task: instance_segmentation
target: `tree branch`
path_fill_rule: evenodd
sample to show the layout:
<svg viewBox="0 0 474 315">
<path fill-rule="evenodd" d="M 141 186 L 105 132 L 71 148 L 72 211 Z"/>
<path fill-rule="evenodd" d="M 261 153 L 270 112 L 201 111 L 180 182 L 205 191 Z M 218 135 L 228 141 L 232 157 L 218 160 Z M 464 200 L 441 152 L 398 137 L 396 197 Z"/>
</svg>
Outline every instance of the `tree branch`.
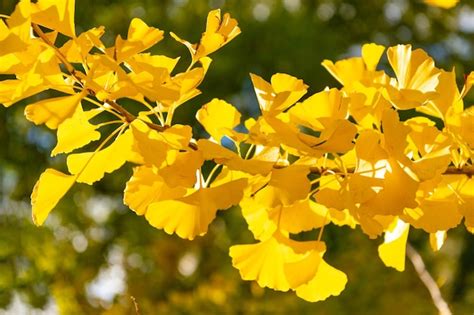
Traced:
<svg viewBox="0 0 474 315">
<path fill-rule="evenodd" d="M 83 85 L 81 73 L 83 77 L 85 75 L 81 72 L 79 73 L 63 54 L 49 39 L 39 26 L 36 24 L 32 23 L 32 27 L 34 31 L 46 44 L 54 49 L 58 58 L 65 67 L 67 71 L 82 87 Z M 132 114 L 123 107 L 116 102 L 112 100 L 105 100 L 104 103 L 108 104 L 120 114 L 126 122 L 130 123 L 138 117 Z M 144 121 L 150 128 L 161 132 L 169 128 L 169 126 L 162 126 L 149 122 Z M 94 91 L 90 89 L 86 89 L 87 93 L 91 96 L 95 97 L 96 96 Z"/>
<path fill-rule="evenodd" d="M 409 259 L 412 263 L 420 279 L 428 290 L 430 294 L 434 304 L 438 310 L 440 315 L 452 315 L 452 313 L 447 302 L 444 299 L 439 288 L 433 278 L 427 270 L 422 258 L 420 254 L 409 244 L 407 244 L 406 254 Z"/>
</svg>

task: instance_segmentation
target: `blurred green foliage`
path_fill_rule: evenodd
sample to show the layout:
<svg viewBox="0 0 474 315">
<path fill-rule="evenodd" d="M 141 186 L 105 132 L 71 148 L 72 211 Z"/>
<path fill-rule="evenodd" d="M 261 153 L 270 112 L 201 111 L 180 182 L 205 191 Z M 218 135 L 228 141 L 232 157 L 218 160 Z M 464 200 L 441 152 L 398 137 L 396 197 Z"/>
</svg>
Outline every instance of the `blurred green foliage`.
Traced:
<svg viewBox="0 0 474 315">
<path fill-rule="evenodd" d="M 15 315 L 20 310 L 45 309 L 54 314 L 135 314 L 134 298 L 141 314 L 435 314 L 436 310 L 427 291 L 408 262 L 404 274 L 385 268 L 377 256 L 378 241 L 371 241 L 359 230 L 327 228 L 324 238 L 330 248 L 328 262 L 349 274 L 349 284 L 341 296 L 315 304 L 305 302 L 290 293 L 273 292 L 241 280 L 237 270 L 232 268 L 227 248 L 232 244 L 253 241 L 237 208 L 221 212 L 205 237 L 189 242 L 155 229 L 122 205 L 121 196 L 131 166 L 91 187 L 78 184 L 54 211 L 43 228 L 33 227 L 30 217 L 29 194 L 40 173 L 47 167 L 64 168 L 64 159 L 47 157 L 55 142 L 54 136 L 46 129 L 26 122 L 23 116 L 24 103 L 8 110 L 0 106 L 0 279 L 0 307 Z M 203 94 L 180 108 L 177 121 L 194 125 L 195 137 L 202 133 L 194 118 L 195 111 L 215 96 L 235 104 L 246 117 L 257 115 L 257 107 L 248 74 L 254 72 L 266 78 L 277 72 L 285 72 L 303 79 L 313 93 L 325 87 L 338 85 L 320 65 L 323 59 L 338 59 L 359 53 L 361 44 L 372 41 L 386 45 L 409 43 L 425 49 L 447 70 L 455 65 L 461 82 L 464 73 L 474 69 L 474 5 L 466 0 L 450 11 L 425 6 L 421 1 L 395 0 L 388 1 L 374 0 L 357 1 L 341 0 L 209 0 L 76 0 L 76 24 L 79 32 L 104 24 L 108 32 L 103 40 L 111 46 L 117 34 L 126 34 L 129 21 L 134 17 L 140 17 L 148 23 L 166 31 L 173 31 L 185 39 L 196 41 L 204 29 L 207 12 L 213 8 L 220 7 L 238 19 L 243 34 L 213 56 L 214 62 L 202 88 Z M 455 314 L 466 314 L 474 308 L 474 237 L 461 229 L 449 233 L 449 239 L 441 251 L 434 254 L 429 248 L 427 235 L 416 230 L 409 239 L 421 252 Z M 167 36 L 152 52 L 181 57 L 183 66 L 188 62 L 186 49 Z M 0 0 L 0 13 L 10 13 L 17 1 Z"/>
</svg>

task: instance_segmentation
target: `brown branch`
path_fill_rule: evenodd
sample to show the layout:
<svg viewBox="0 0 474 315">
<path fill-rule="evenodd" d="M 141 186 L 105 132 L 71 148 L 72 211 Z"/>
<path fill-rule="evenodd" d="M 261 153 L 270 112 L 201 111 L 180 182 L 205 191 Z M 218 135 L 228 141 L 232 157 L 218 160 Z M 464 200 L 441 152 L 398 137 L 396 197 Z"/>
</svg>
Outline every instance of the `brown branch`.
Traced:
<svg viewBox="0 0 474 315">
<path fill-rule="evenodd" d="M 465 175 L 469 177 L 474 177 L 474 165 L 467 165 L 460 168 L 455 167 L 450 165 L 443 173 L 443 175 Z M 336 168 L 313 167 L 310 167 L 310 172 L 315 175 L 322 175 L 326 173 L 332 173 L 332 172 L 340 174 L 343 176 L 345 173 L 349 174 L 355 174 L 355 168 L 349 168 L 344 172 L 343 170 Z M 280 165 L 276 165 L 272 168 L 279 169 L 286 168 L 287 166 Z"/>
<path fill-rule="evenodd" d="M 447 303 L 444 299 L 439 288 L 430 273 L 428 272 L 421 256 L 410 244 L 407 244 L 406 254 L 409 259 L 412 263 L 420 279 L 428 290 L 435 306 L 438 310 L 440 315 L 453 315 Z"/>
<path fill-rule="evenodd" d="M 140 310 L 137 302 L 134 296 L 130 296 L 131 299 L 134 305 L 134 307 L 136 315 L 140 315 Z"/>
<path fill-rule="evenodd" d="M 72 77 L 83 87 L 83 82 L 81 76 L 85 76 L 83 73 L 75 69 L 73 65 L 68 61 L 66 57 L 49 39 L 46 35 L 38 25 L 33 23 L 32 27 L 36 34 L 48 45 L 54 49 L 58 58 Z M 130 123 L 136 119 L 137 117 L 129 112 L 123 107 L 116 102 L 112 100 L 106 100 L 103 102 L 109 105 L 121 115 L 126 122 Z M 169 128 L 169 126 L 162 126 L 149 122 L 145 122 L 150 128 L 161 132 Z M 86 91 L 90 96 L 95 97 L 96 95 L 95 91 L 88 89 Z"/>
</svg>

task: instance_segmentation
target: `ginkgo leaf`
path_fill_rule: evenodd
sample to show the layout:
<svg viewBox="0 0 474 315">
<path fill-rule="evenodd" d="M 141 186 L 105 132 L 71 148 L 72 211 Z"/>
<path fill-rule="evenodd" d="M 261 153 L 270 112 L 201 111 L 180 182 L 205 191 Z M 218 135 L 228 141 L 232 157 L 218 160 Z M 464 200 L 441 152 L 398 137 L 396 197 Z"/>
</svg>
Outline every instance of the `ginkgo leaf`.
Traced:
<svg viewBox="0 0 474 315">
<path fill-rule="evenodd" d="M 226 12 L 222 18 L 220 8 L 209 12 L 207 17 L 206 30 L 203 34 L 198 44 L 192 44 L 186 40 L 182 39 L 172 32 L 170 33 L 173 38 L 187 47 L 192 57 L 193 63 L 194 63 L 200 59 L 209 55 L 225 45 L 241 33 L 240 29 L 236 20 L 234 19 Z"/>
<path fill-rule="evenodd" d="M 331 296 L 338 296 L 344 289 L 348 280 L 345 273 L 329 265 L 323 260 L 321 260 L 318 266 L 317 272 L 313 279 L 306 284 L 299 286 L 296 290 L 297 296 L 307 301 L 312 302 L 322 301 Z"/>
<path fill-rule="evenodd" d="M 466 94 L 470 92 L 471 89 L 474 84 L 474 71 L 472 71 L 466 76 L 465 81 L 465 83 L 461 94 L 463 98 L 464 98 Z"/>
<path fill-rule="evenodd" d="M 243 280 L 255 280 L 262 287 L 267 287 L 281 291 L 295 290 L 297 295 L 308 301 L 316 301 L 323 300 L 332 295 L 339 295 L 344 288 L 348 277 L 342 272 L 328 265 L 322 258 L 326 248 L 324 243 L 315 241 L 303 242 L 294 241 L 277 233 L 272 237 L 259 243 L 247 245 L 236 245 L 229 248 L 233 266 L 238 269 Z"/>
<path fill-rule="evenodd" d="M 33 23 L 38 24 L 53 30 L 56 30 L 69 37 L 76 37 L 74 20 L 75 8 L 75 0 L 39 0 L 38 2 L 32 5 L 32 15 L 31 15 Z"/>
<path fill-rule="evenodd" d="M 456 191 L 460 198 L 459 203 L 459 211 L 464 217 L 464 223 L 467 228 L 471 228 L 474 227 L 474 177 L 466 178 L 466 176 L 462 176 L 464 179 L 460 180 L 453 184 L 451 184 L 452 189 Z"/>
<path fill-rule="evenodd" d="M 258 202 L 272 208 L 282 205 L 288 206 L 294 204 L 297 200 L 305 200 L 310 190 L 310 182 L 307 176 L 309 171 L 308 167 L 292 165 L 288 167 L 280 169 L 273 169 L 268 185 L 263 188 L 255 194 L 255 197 Z"/>
<path fill-rule="evenodd" d="M 199 60 L 201 67 L 195 67 L 191 70 L 183 73 L 179 73 L 172 77 L 170 82 L 167 83 L 163 86 L 178 91 L 178 99 L 167 99 L 159 100 L 164 111 L 168 111 L 170 107 L 176 108 L 182 104 L 197 96 L 197 95 L 201 94 L 201 91 L 197 89 L 198 85 L 202 82 L 207 72 L 212 61 L 209 57 L 204 57 Z"/>
<path fill-rule="evenodd" d="M 439 251 L 442 247 L 447 238 L 447 234 L 446 231 L 439 231 L 435 233 L 430 233 L 430 239 L 429 237 L 430 243 L 430 245 L 433 251 Z"/>
<path fill-rule="evenodd" d="M 333 120 L 340 119 L 346 119 L 349 101 L 348 97 L 344 97 L 343 93 L 336 89 L 330 89 L 315 94 L 309 97 L 302 102 L 297 104 L 289 110 L 290 118 L 293 121 L 315 130 L 321 130 L 326 127 L 320 122 L 320 119 L 327 119 L 329 118 Z"/>
<path fill-rule="evenodd" d="M 459 0 L 424 0 L 425 3 L 432 6 L 440 7 L 444 9 L 449 9 L 455 7 L 459 2 Z"/>
<path fill-rule="evenodd" d="M 73 185 L 75 181 L 75 176 L 65 174 L 53 169 L 48 169 L 41 174 L 39 179 L 35 185 L 31 196 L 32 212 L 33 222 L 38 226 L 43 224 L 50 212 Z"/>
<path fill-rule="evenodd" d="M 60 48 L 60 52 L 64 54 L 69 62 L 76 63 L 83 63 L 88 55 L 92 48 L 96 47 L 102 49 L 106 47 L 101 43 L 100 38 L 105 32 L 105 27 L 96 27 L 98 28 L 93 28 L 81 34 L 77 38 L 73 38 L 67 42 Z"/>
<path fill-rule="evenodd" d="M 349 87 L 355 82 L 361 81 L 363 78 L 365 70 L 365 64 L 362 58 L 358 57 L 351 58 L 340 60 L 335 63 L 329 60 L 325 60 L 321 63 L 324 68 L 338 81 L 345 87 Z"/>
<path fill-rule="evenodd" d="M 138 18 L 134 18 L 131 22 L 129 27 L 127 39 L 125 40 L 118 36 L 116 40 L 115 47 L 115 51 L 116 59 L 119 63 L 134 55 L 148 49 L 163 39 L 164 32 L 156 28 L 150 27 L 144 22 Z"/>
<path fill-rule="evenodd" d="M 287 74 L 277 73 L 272 76 L 271 83 L 269 83 L 259 76 L 254 74 L 250 74 L 259 105 L 262 112 L 274 115 L 283 111 L 298 101 L 302 96 L 306 94 L 308 86 L 301 80 Z"/>
<path fill-rule="evenodd" d="M 41 124 L 46 124 L 47 127 L 51 129 L 57 129 L 60 124 L 68 118 L 72 117 L 84 96 L 81 92 L 77 94 L 43 100 L 36 103 L 28 105 L 25 109 L 25 115 L 27 119 L 38 125 Z"/>
<path fill-rule="evenodd" d="M 30 38 L 31 16 L 30 4 L 30 0 L 23 0 L 18 2 L 14 11 L 6 22 L 0 21 L 0 56 L 3 56 L 23 51 L 27 49 Z"/>
<path fill-rule="evenodd" d="M 0 81 L 0 102 L 3 106 L 8 107 L 26 98 L 46 90 L 47 88 L 44 84 L 45 82 L 43 77 L 38 74 L 29 72 L 22 79 L 16 80 L 8 80 Z"/>
<path fill-rule="evenodd" d="M 94 152 L 89 152 L 73 154 L 70 154 L 67 159 L 67 163 L 68 169 L 71 174 L 78 175 L 76 181 L 82 183 L 91 184 L 103 178 L 106 173 L 111 173 L 121 167 L 128 160 L 132 150 L 132 135 L 130 130 L 128 130 L 122 134 L 110 145 L 104 149 Z"/>
<path fill-rule="evenodd" d="M 167 184 L 172 187 L 180 186 L 187 187 L 193 187 L 196 182 L 196 171 L 202 166 L 204 159 L 200 151 L 194 151 L 182 152 L 171 150 L 167 152 L 165 164 L 158 172 L 160 176 L 162 176 Z"/>
<path fill-rule="evenodd" d="M 232 263 L 234 267 L 238 269 L 243 280 L 255 280 L 262 287 L 266 287 L 281 291 L 289 291 L 290 285 L 286 277 L 284 267 L 287 258 L 284 256 L 292 254 L 292 250 L 283 244 L 278 243 L 275 238 L 271 238 L 259 243 L 247 245 L 235 245 L 230 247 L 229 254 L 232 258 Z"/>
<path fill-rule="evenodd" d="M 54 156 L 60 153 L 68 153 L 74 150 L 82 147 L 93 141 L 100 139 L 101 135 L 97 130 L 97 126 L 90 123 L 88 118 L 80 106 L 78 108 L 72 117 L 67 119 L 59 125 L 57 132 L 57 143 L 55 147 L 51 152 L 51 156 Z"/>
<path fill-rule="evenodd" d="M 159 167 L 163 162 L 166 158 L 167 152 L 170 146 L 165 142 L 164 143 L 165 138 L 162 133 L 161 133 L 148 127 L 145 122 L 139 120 L 135 120 L 131 125 L 131 129 L 133 136 L 133 150 L 138 153 L 142 160 L 142 164 L 153 165 Z"/>
<path fill-rule="evenodd" d="M 470 213 L 474 210 L 472 194 L 472 189 L 474 186 L 466 175 L 444 175 L 438 178 L 422 183 L 417 194 L 417 207 L 405 208 L 403 219 L 412 225 L 417 228 L 421 228 L 430 233 L 435 233 L 439 231 L 446 231 L 457 226 L 461 221 L 464 215 L 470 218 Z"/>
<path fill-rule="evenodd" d="M 278 222 L 270 218 L 270 210 L 267 205 L 259 203 L 253 198 L 244 197 L 239 205 L 241 209 L 244 218 L 248 225 L 248 229 L 252 232 L 253 235 L 256 240 L 266 240 L 272 236 L 276 231 L 278 227 Z"/>
<path fill-rule="evenodd" d="M 308 199 L 302 201 L 298 201 L 291 205 L 287 206 L 278 206 L 274 208 L 270 208 L 265 204 L 260 203 L 254 198 L 244 197 L 240 204 L 242 210 L 242 214 L 247 222 L 249 230 L 253 233 L 255 239 L 260 240 L 265 240 L 272 236 L 277 229 L 294 234 L 320 227 L 331 222 L 327 208 Z"/>
<path fill-rule="evenodd" d="M 378 64 L 383 53 L 385 49 L 385 47 L 374 43 L 369 43 L 371 44 L 366 44 L 362 46 L 361 54 L 365 64 L 366 64 L 367 70 L 371 71 L 375 71 Z"/>
<path fill-rule="evenodd" d="M 382 120 L 383 134 L 384 136 L 382 145 L 389 155 L 398 159 L 402 162 L 404 162 L 405 156 L 404 152 L 407 145 L 407 136 L 410 132 L 410 128 L 403 125 L 400 121 L 399 116 L 397 112 L 393 110 L 386 110 L 382 115 Z"/>
<path fill-rule="evenodd" d="M 171 200 L 163 200 L 150 204 L 145 215 L 149 223 L 156 228 L 162 229 L 169 234 L 175 233 L 182 238 L 191 240 L 198 236 L 202 236 L 207 232 L 209 224 L 214 220 L 217 210 L 224 210 L 238 203 L 242 197 L 244 188 L 247 181 L 246 179 L 240 179 L 219 186 L 207 188 L 201 188 L 189 195 Z"/>
<path fill-rule="evenodd" d="M 179 198 L 186 194 L 186 188 L 180 187 L 170 188 L 164 181 L 162 177 L 157 174 L 153 167 L 144 166 L 134 167 L 133 175 L 127 183 L 124 193 L 124 203 L 139 215 L 144 215 L 147 211 L 149 205 L 160 200 L 163 200 Z"/>
<path fill-rule="evenodd" d="M 393 228 L 385 232 L 384 243 L 379 246 L 378 249 L 379 256 L 386 266 L 394 268 L 399 271 L 404 271 L 405 267 L 406 246 L 408 237 L 409 229 L 409 224 L 399 219 L 394 221 Z"/>
<path fill-rule="evenodd" d="M 145 71 L 150 73 L 156 78 L 164 78 L 158 71 L 163 69 L 167 71 L 164 74 L 165 76 L 171 74 L 180 59 L 181 58 L 172 58 L 162 55 L 152 55 L 148 53 L 141 53 L 132 56 L 127 60 L 127 64 L 132 68 L 134 72 L 139 73 Z"/>
<path fill-rule="evenodd" d="M 212 160 L 219 164 L 226 165 L 229 169 L 242 171 L 249 174 L 268 174 L 273 168 L 277 159 L 267 161 L 255 155 L 252 159 L 244 159 L 232 151 L 215 143 L 205 139 L 200 139 L 197 143 L 200 151 L 206 160 Z"/>
<path fill-rule="evenodd" d="M 454 200 L 431 200 L 423 199 L 417 208 L 406 208 L 405 211 L 406 216 L 404 219 L 406 220 L 415 227 L 424 229 L 426 232 L 435 233 L 440 230 L 447 230 L 455 227 L 462 221 L 462 216 L 457 209 L 457 202 Z"/>
<path fill-rule="evenodd" d="M 323 243 L 314 241 L 304 242 L 299 242 L 288 239 L 280 234 L 276 232 L 274 236 L 255 244 L 239 245 L 235 245 L 230 248 L 229 254 L 232 258 L 232 263 L 234 267 L 238 269 L 243 280 L 255 280 L 262 287 L 266 287 L 281 291 L 287 291 L 291 289 L 295 289 L 303 282 L 308 281 L 316 274 L 318 265 L 314 264 L 308 269 L 300 269 L 299 272 L 295 272 L 295 267 L 303 265 L 311 264 L 315 262 L 313 254 L 316 251 L 318 255 L 326 249 Z"/>
<path fill-rule="evenodd" d="M 387 52 L 388 59 L 397 77 L 397 84 L 394 86 L 387 86 L 387 91 L 390 99 L 393 105 L 400 109 L 406 109 L 415 108 L 424 104 L 430 100 L 436 98 L 438 95 L 435 90 L 439 82 L 438 78 L 441 72 L 435 66 L 433 59 L 427 55 L 424 51 L 420 49 L 412 50 L 411 45 L 397 45 L 388 49 Z"/>
<path fill-rule="evenodd" d="M 438 78 L 439 82 L 436 88 L 436 91 L 439 95 L 428 103 L 421 107 L 417 108 L 418 111 L 446 120 L 448 114 L 453 114 L 462 112 L 463 108 L 463 101 L 456 82 L 456 74 L 454 68 L 451 72 L 443 71 L 442 70 Z"/>
<path fill-rule="evenodd" d="M 270 215 L 275 222 L 283 230 L 293 234 L 297 234 L 304 231 L 308 231 L 322 226 L 329 223 L 331 219 L 329 216 L 328 210 L 325 206 L 316 203 L 308 199 L 296 202 L 289 206 L 282 206 L 279 211 L 274 209 Z"/>
<path fill-rule="evenodd" d="M 234 106 L 222 100 L 214 99 L 212 101 L 204 105 L 196 114 L 196 119 L 202 124 L 206 130 L 215 140 L 219 142 L 221 138 L 227 135 L 229 131 L 236 127 L 240 122 L 241 115 Z"/>
</svg>

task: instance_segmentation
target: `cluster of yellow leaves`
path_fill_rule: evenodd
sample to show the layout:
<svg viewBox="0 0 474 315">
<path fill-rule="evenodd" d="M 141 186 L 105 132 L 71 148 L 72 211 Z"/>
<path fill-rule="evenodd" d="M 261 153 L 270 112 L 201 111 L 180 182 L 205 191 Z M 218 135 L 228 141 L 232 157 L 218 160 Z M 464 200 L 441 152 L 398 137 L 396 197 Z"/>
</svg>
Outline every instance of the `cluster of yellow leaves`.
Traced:
<svg viewBox="0 0 474 315">
<path fill-rule="evenodd" d="M 437 68 L 432 58 L 423 51 L 404 44 L 388 48 L 374 44 L 363 45 L 361 56 L 333 62 L 325 59 L 323 66 L 342 84 L 341 88 L 327 88 L 302 100 L 309 88 L 302 80 L 283 73 L 274 74 L 269 82 L 253 73 L 251 77 L 262 116 L 241 121 L 242 116 L 234 106 L 217 98 L 202 106 L 195 116 L 211 137 L 194 140 L 191 127 L 173 123 L 174 110 L 200 93 L 198 88 L 212 62 L 209 56 L 241 33 L 236 21 L 218 10 L 209 12 L 205 31 L 197 45 L 171 35 L 187 47 L 191 55 L 191 64 L 185 72 L 175 72 L 179 59 L 145 52 L 164 38 L 164 32 L 138 19 L 132 20 L 126 40 L 118 36 L 113 47 L 107 47 L 100 41 L 104 27 L 93 28 L 77 36 L 74 29 L 74 1 L 41 0 L 36 3 L 21 0 L 10 17 L 0 21 L 0 72 L 16 78 L 0 81 L 0 103 L 9 106 L 44 91 L 55 90 L 58 96 L 30 103 L 25 109 L 26 119 L 57 131 L 57 144 L 51 154 L 67 154 L 68 174 L 48 168 L 40 177 L 32 193 L 33 221 L 39 225 L 43 224 L 51 210 L 75 183 L 93 184 L 128 163 L 134 164 L 133 174 L 125 187 L 124 203 L 158 229 L 191 240 L 206 233 L 217 212 L 239 205 L 256 243 L 231 246 L 232 263 L 244 280 L 255 280 L 260 286 L 282 291 L 293 291 L 306 301 L 319 301 L 343 291 L 348 277 L 324 260 L 326 245 L 322 240 L 325 225 L 360 227 L 371 239 L 385 235 L 378 252 L 384 263 L 399 270 L 404 270 L 406 245 L 410 227 L 426 230 L 435 251 L 441 247 L 449 230 L 463 222 L 469 231 L 474 232 L 474 184 L 472 167 L 474 144 L 474 107 L 465 106 L 463 100 L 474 82 L 474 72 L 468 76 L 461 90 L 457 86 L 455 73 Z M 294 235 L 319 229 L 317 240 L 295 241 Z M 377 67 L 385 51 L 393 76 Z M 397 113 L 409 110 L 414 118 L 402 121 Z M 143 109 L 132 113 L 126 107 L 131 101 Z M 58 36 L 67 36 L 67 42 L 59 48 L 55 44 Z M 204 162 L 214 166 L 210 172 L 204 171 Z"/>
</svg>

